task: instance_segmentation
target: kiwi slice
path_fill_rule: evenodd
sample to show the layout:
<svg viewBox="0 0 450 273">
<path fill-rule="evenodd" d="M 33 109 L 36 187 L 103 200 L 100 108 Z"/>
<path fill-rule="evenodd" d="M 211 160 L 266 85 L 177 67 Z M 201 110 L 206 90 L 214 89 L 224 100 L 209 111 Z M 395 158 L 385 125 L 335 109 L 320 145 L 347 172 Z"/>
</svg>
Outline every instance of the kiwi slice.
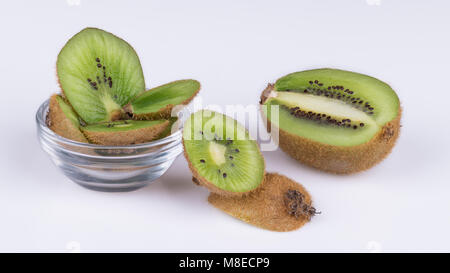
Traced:
<svg viewBox="0 0 450 273">
<path fill-rule="evenodd" d="M 279 146 L 291 156 L 303 163 L 319 169 L 335 173 L 352 173 L 367 169 L 379 162 L 389 154 L 399 134 L 401 112 L 399 98 L 389 85 L 375 78 L 357 73 L 334 69 L 317 69 L 293 73 L 281 78 L 274 84 L 269 84 L 262 94 L 261 99 L 263 117 L 268 120 L 268 130 L 273 126 L 279 127 Z M 278 107 L 279 118 L 272 118 L 272 110 L 274 106 Z"/>
<path fill-rule="evenodd" d="M 136 98 L 124 108 L 126 112 L 133 116 L 134 119 L 160 119 L 162 118 L 167 119 L 171 117 L 171 112 L 174 106 L 182 104 L 188 104 L 200 90 L 200 84 L 197 80 L 180 80 L 168 83 L 158 87 L 148 90 Z"/>
<path fill-rule="evenodd" d="M 265 163 L 256 141 L 251 139 L 246 129 L 235 120 L 216 112 L 205 110 L 201 110 L 191 115 L 184 124 L 183 135 L 184 154 L 187 160 L 194 177 L 194 181 L 206 187 L 213 192 L 223 195 L 241 196 L 254 190 L 260 186 L 264 179 L 265 167 Z"/>
<path fill-rule="evenodd" d="M 284 176 L 274 173 L 266 173 L 264 184 L 255 192 L 243 197 L 225 196 L 215 193 L 211 193 L 208 200 L 212 205 L 232 216 L 242 220 L 250 224 L 266 229 L 274 231 L 291 231 L 299 228 L 309 221 L 315 215 L 319 213 L 312 205 L 311 197 L 303 186 Z"/>
<path fill-rule="evenodd" d="M 119 119 L 123 112 L 122 107 L 128 103 L 131 99 L 145 90 L 144 76 L 139 59 L 136 53 L 128 43 L 108 32 L 93 28 L 86 28 L 71 38 L 59 53 L 57 61 L 57 73 L 60 85 L 65 96 L 81 118 L 89 124 Z"/>
<path fill-rule="evenodd" d="M 177 123 L 178 119 L 178 117 L 172 117 L 168 119 L 169 122 L 167 127 L 161 133 L 158 137 L 158 139 L 161 139 L 166 137 L 170 135 L 171 135 L 173 127 L 175 126 L 176 129 L 179 129 L 179 124 Z"/>
<path fill-rule="evenodd" d="M 169 124 L 169 120 L 144 121 L 124 120 L 105 123 L 89 125 L 82 127 L 84 133 L 91 143 L 112 146 L 118 146 L 136 144 L 148 142 L 158 138 L 166 129 Z"/>
<path fill-rule="evenodd" d="M 79 128 L 80 127 L 79 118 L 73 110 L 70 105 L 67 104 L 61 96 L 55 94 L 51 96 L 49 106 L 49 110 L 46 121 L 49 128 L 59 135 L 66 138 L 76 141 L 83 142 L 87 143 L 87 140 Z"/>
</svg>

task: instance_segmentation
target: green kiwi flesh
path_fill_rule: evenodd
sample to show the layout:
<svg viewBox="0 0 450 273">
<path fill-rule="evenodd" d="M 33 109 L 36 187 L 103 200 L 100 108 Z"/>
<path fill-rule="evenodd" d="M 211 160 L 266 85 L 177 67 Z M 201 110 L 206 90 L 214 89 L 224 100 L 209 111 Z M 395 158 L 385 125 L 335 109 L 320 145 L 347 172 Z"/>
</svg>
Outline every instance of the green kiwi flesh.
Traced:
<svg viewBox="0 0 450 273">
<path fill-rule="evenodd" d="M 293 73 L 281 78 L 262 95 L 262 104 L 268 107 L 262 107 L 263 113 L 273 125 L 288 133 L 326 144 L 337 146 L 352 146 L 367 143 L 381 130 L 386 123 L 395 119 L 399 113 L 399 100 L 395 92 L 386 83 L 368 76 L 352 72 L 334 69 L 317 69 Z M 279 120 L 272 120 L 271 111 L 274 105 L 279 106 Z"/>
<path fill-rule="evenodd" d="M 167 118 L 171 117 L 172 108 L 177 105 L 189 103 L 200 90 L 200 84 L 197 80 L 180 80 L 168 83 L 158 87 L 149 90 L 143 93 L 132 101 L 132 102 L 125 107 L 125 111 L 132 114 L 135 119 L 154 119 Z"/>
<path fill-rule="evenodd" d="M 201 110 L 191 115 L 185 123 L 183 131 L 183 137 L 184 153 L 195 180 L 212 191 L 221 195 L 241 195 L 246 194 L 254 190 L 260 186 L 264 179 L 265 169 L 265 164 L 256 141 L 252 140 L 245 128 L 236 121 L 226 116 L 216 112 L 205 110 Z"/>
<path fill-rule="evenodd" d="M 65 96 L 79 116 L 89 124 L 114 120 L 119 118 L 123 112 L 122 107 L 135 97 L 145 90 L 144 77 L 140 62 L 136 53 L 128 43 L 108 32 L 93 28 L 86 28 L 71 38 L 59 53 L 57 61 L 57 74 L 59 82 Z"/>
<path fill-rule="evenodd" d="M 91 143 L 103 145 L 110 145 L 112 146 L 136 144 L 148 142 L 156 139 L 166 130 L 169 125 L 169 121 L 167 120 L 144 121 L 126 120 L 121 120 L 119 121 L 89 125 L 81 128 L 83 132 Z"/>
<path fill-rule="evenodd" d="M 53 131 L 59 135 L 69 139 L 81 142 L 88 142 L 79 128 L 80 127 L 79 118 L 73 110 L 70 105 L 67 104 L 61 96 L 55 94 L 51 96 L 49 106 L 49 112 L 47 116 L 47 124 Z"/>
</svg>

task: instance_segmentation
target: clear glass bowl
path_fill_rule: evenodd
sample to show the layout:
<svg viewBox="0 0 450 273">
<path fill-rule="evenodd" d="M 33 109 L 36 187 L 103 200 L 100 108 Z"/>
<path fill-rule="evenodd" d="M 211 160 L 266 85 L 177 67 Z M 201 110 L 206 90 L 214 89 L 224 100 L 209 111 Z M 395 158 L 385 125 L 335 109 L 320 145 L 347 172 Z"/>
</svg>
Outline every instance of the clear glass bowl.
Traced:
<svg viewBox="0 0 450 273">
<path fill-rule="evenodd" d="M 112 192 L 120 192 L 136 190 L 149 184 L 164 174 L 176 158 L 183 150 L 181 141 L 182 137 L 181 130 L 178 130 L 165 138 L 148 143 L 125 146 L 106 146 L 82 143 L 70 140 L 55 134 L 46 124 L 46 117 L 48 110 L 49 101 L 47 99 L 39 108 L 36 115 L 37 129 L 38 138 L 43 150 L 49 154 L 51 159 L 63 172 L 69 178 L 76 183 L 84 187 L 92 190 Z"/>
</svg>

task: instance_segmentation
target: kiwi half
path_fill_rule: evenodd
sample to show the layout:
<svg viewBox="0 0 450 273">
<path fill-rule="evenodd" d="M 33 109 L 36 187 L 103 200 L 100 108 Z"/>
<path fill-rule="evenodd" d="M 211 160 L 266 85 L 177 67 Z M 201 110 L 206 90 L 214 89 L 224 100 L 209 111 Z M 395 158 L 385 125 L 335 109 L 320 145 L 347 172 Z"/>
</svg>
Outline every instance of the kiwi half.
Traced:
<svg viewBox="0 0 450 273">
<path fill-rule="evenodd" d="M 59 135 L 66 138 L 76 141 L 87 143 L 87 140 L 79 128 L 80 127 L 79 118 L 73 110 L 70 105 L 67 104 L 61 96 L 55 94 L 51 96 L 49 106 L 49 111 L 47 117 L 47 124 L 49 128 Z"/>
<path fill-rule="evenodd" d="M 136 53 L 128 43 L 108 32 L 94 28 L 86 28 L 71 38 L 59 53 L 57 61 L 57 74 L 59 82 L 65 96 L 81 118 L 89 124 L 119 119 L 123 112 L 122 107 L 128 103 L 131 99 L 145 90 L 144 76 L 139 59 Z"/>
<path fill-rule="evenodd" d="M 169 125 L 169 120 L 144 121 L 122 120 L 106 123 L 88 125 L 82 128 L 82 130 L 91 143 L 112 146 L 118 146 L 136 144 L 147 142 L 158 138 L 166 129 Z"/>
<path fill-rule="evenodd" d="M 210 194 L 208 200 L 212 205 L 232 216 L 258 227 L 274 231 L 291 231 L 299 228 L 309 221 L 312 217 L 318 213 L 312 205 L 311 197 L 303 186 L 284 176 L 274 173 L 266 173 L 264 184 L 255 192 L 243 197 L 224 196 L 219 194 L 213 193 Z"/>
<path fill-rule="evenodd" d="M 280 147 L 292 157 L 310 166 L 333 173 L 352 173 L 367 169 L 379 162 L 389 154 L 399 134 L 401 111 L 399 99 L 390 86 L 383 82 L 372 77 L 352 72 L 334 69 L 318 69 L 292 73 L 277 80 L 275 84 L 269 84 L 261 96 L 262 113 L 264 118 L 268 120 L 268 131 L 273 125 L 279 128 L 279 139 Z M 279 119 L 272 118 L 272 106 L 278 106 L 279 112 Z"/>
<path fill-rule="evenodd" d="M 260 186 L 264 180 L 265 164 L 257 143 L 251 139 L 246 129 L 235 120 L 216 112 L 205 110 L 201 110 L 191 115 L 184 124 L 183 135 L 184 154 L 187 160 L 194 177 L 194 181 L 206 187 L 211 191 L 221 195 L 240 196 L 247 194 Z"/>
<path fill-rule="evenodd" d="M 160 119 L 162 118 L 167 119 L 171 117 L 171 112 L 174 106 L 182 104 L 188 104 L 200 90 L 200 84 L 197 80 L 180 80 L 168 83 L 158 87 L 156 87 L 145 92 L 136 98 L 130 103 L 124 107 L 125 111 L 135 119 L 141 120 L 142 119 Z"/>
</svg>

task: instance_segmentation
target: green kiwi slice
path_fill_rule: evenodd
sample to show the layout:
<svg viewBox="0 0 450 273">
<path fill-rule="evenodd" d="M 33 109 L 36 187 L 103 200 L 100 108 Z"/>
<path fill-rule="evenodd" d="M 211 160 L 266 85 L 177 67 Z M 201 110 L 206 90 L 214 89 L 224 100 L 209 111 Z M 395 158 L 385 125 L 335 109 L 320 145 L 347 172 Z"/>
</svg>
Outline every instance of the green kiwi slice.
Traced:
<svg viewBox="0 0 450 273">
<path fill-rule="evenodd" d="M 59 135 L 69 139 L 81 142 L 88 142 L 79 128 L 80 127 L 79 118 L 73 110 L 70 105 L 67 104 L 61 96 L 55 94 L 51 96 L 49 104 L 49 110 L 46 121 L 49 128 Z"/>
<path fill-rule="evenodd" d="M 114 120 L 119 118 L 123 112 L 122 107 L 128 103 L 131 99 L 145 90 L 144 76 L 139 59 L 136 53 L 128 43 L 108 32 L 94 28 L 86 28 L 71 38 L 59 53 L 57 61 L 57 73 L 59 82 L 65 96 L 81 118 L 89 124 Z"/>
<path fill-rule="evenodd" d="M 383 159 L 390 151 L 393 146 L 398 135 L 401 112 L 399 98 L 389 85 L 379 80 L 369 76 L 353 72 L 334 69 L 316 69 L 289 74 L 281 78 L 274 84 L 269 84 L 261 96 L 261 100 L 263 116 L 269 121 L 269 125 L 280 128 L 280 144 L 281 148 L 298 160 L 314 167 L 336 173 L 349 173 L 366 169 Z M 272 114 L 273 109 L 278 109 L 279 116 Z"/>
<path fill-rule="evenodd" d="M 205 110 L 201 110 L 191 115 L 185 123 L 183 131 L 183 137 L 184 153 L 193 174 L 194 180 L 212 191 L 221 195 L 244 195 L 254 190 L 260 186 L 264 179 L 265 169 L 265 164 L 256 141 L 251 139 L 246 129 L 235 120 L 216 112 Z"/>
<path fill-rule="evenodd" d="M 105 123 L 89 125 L 81 128 L 84 133 L 91 143 L 103 145 L 118 146 L 136 144 L 148 142 L 157 139 L 166 129 L 169 125 L 169 121 L 167 120 L 144 121 L 126 120 L 120 120 L 122 121 L 117 121 Z"/>
<path fill-rule="evenodd" d="M 278 80 L 265 103 L 267 105 L 280 105 L 280 127 L 291 133 L 331 145 L 348 146 L 361 144 L 368 141 L 388 122 L 394 119 L 398 114 L 399 100 L 395 92 L 386 84 L 372 77 L 356 73 L 333 69 L 318 69 L 290 74 Z"/>
<path fill-rule="evenodd" d="M 189 103 L 200 90 L 200 83 L 195 80 L 187 79 L 189 80 L 180 80 L 168 83 L 158 87 L 148 90 L 136 98 L 124 108 L 126 112 L 130 113 L 135 119 L 154 119 L 167 118 L 171 117 L 172 108 L 177 105 Z"/>
</svg>

